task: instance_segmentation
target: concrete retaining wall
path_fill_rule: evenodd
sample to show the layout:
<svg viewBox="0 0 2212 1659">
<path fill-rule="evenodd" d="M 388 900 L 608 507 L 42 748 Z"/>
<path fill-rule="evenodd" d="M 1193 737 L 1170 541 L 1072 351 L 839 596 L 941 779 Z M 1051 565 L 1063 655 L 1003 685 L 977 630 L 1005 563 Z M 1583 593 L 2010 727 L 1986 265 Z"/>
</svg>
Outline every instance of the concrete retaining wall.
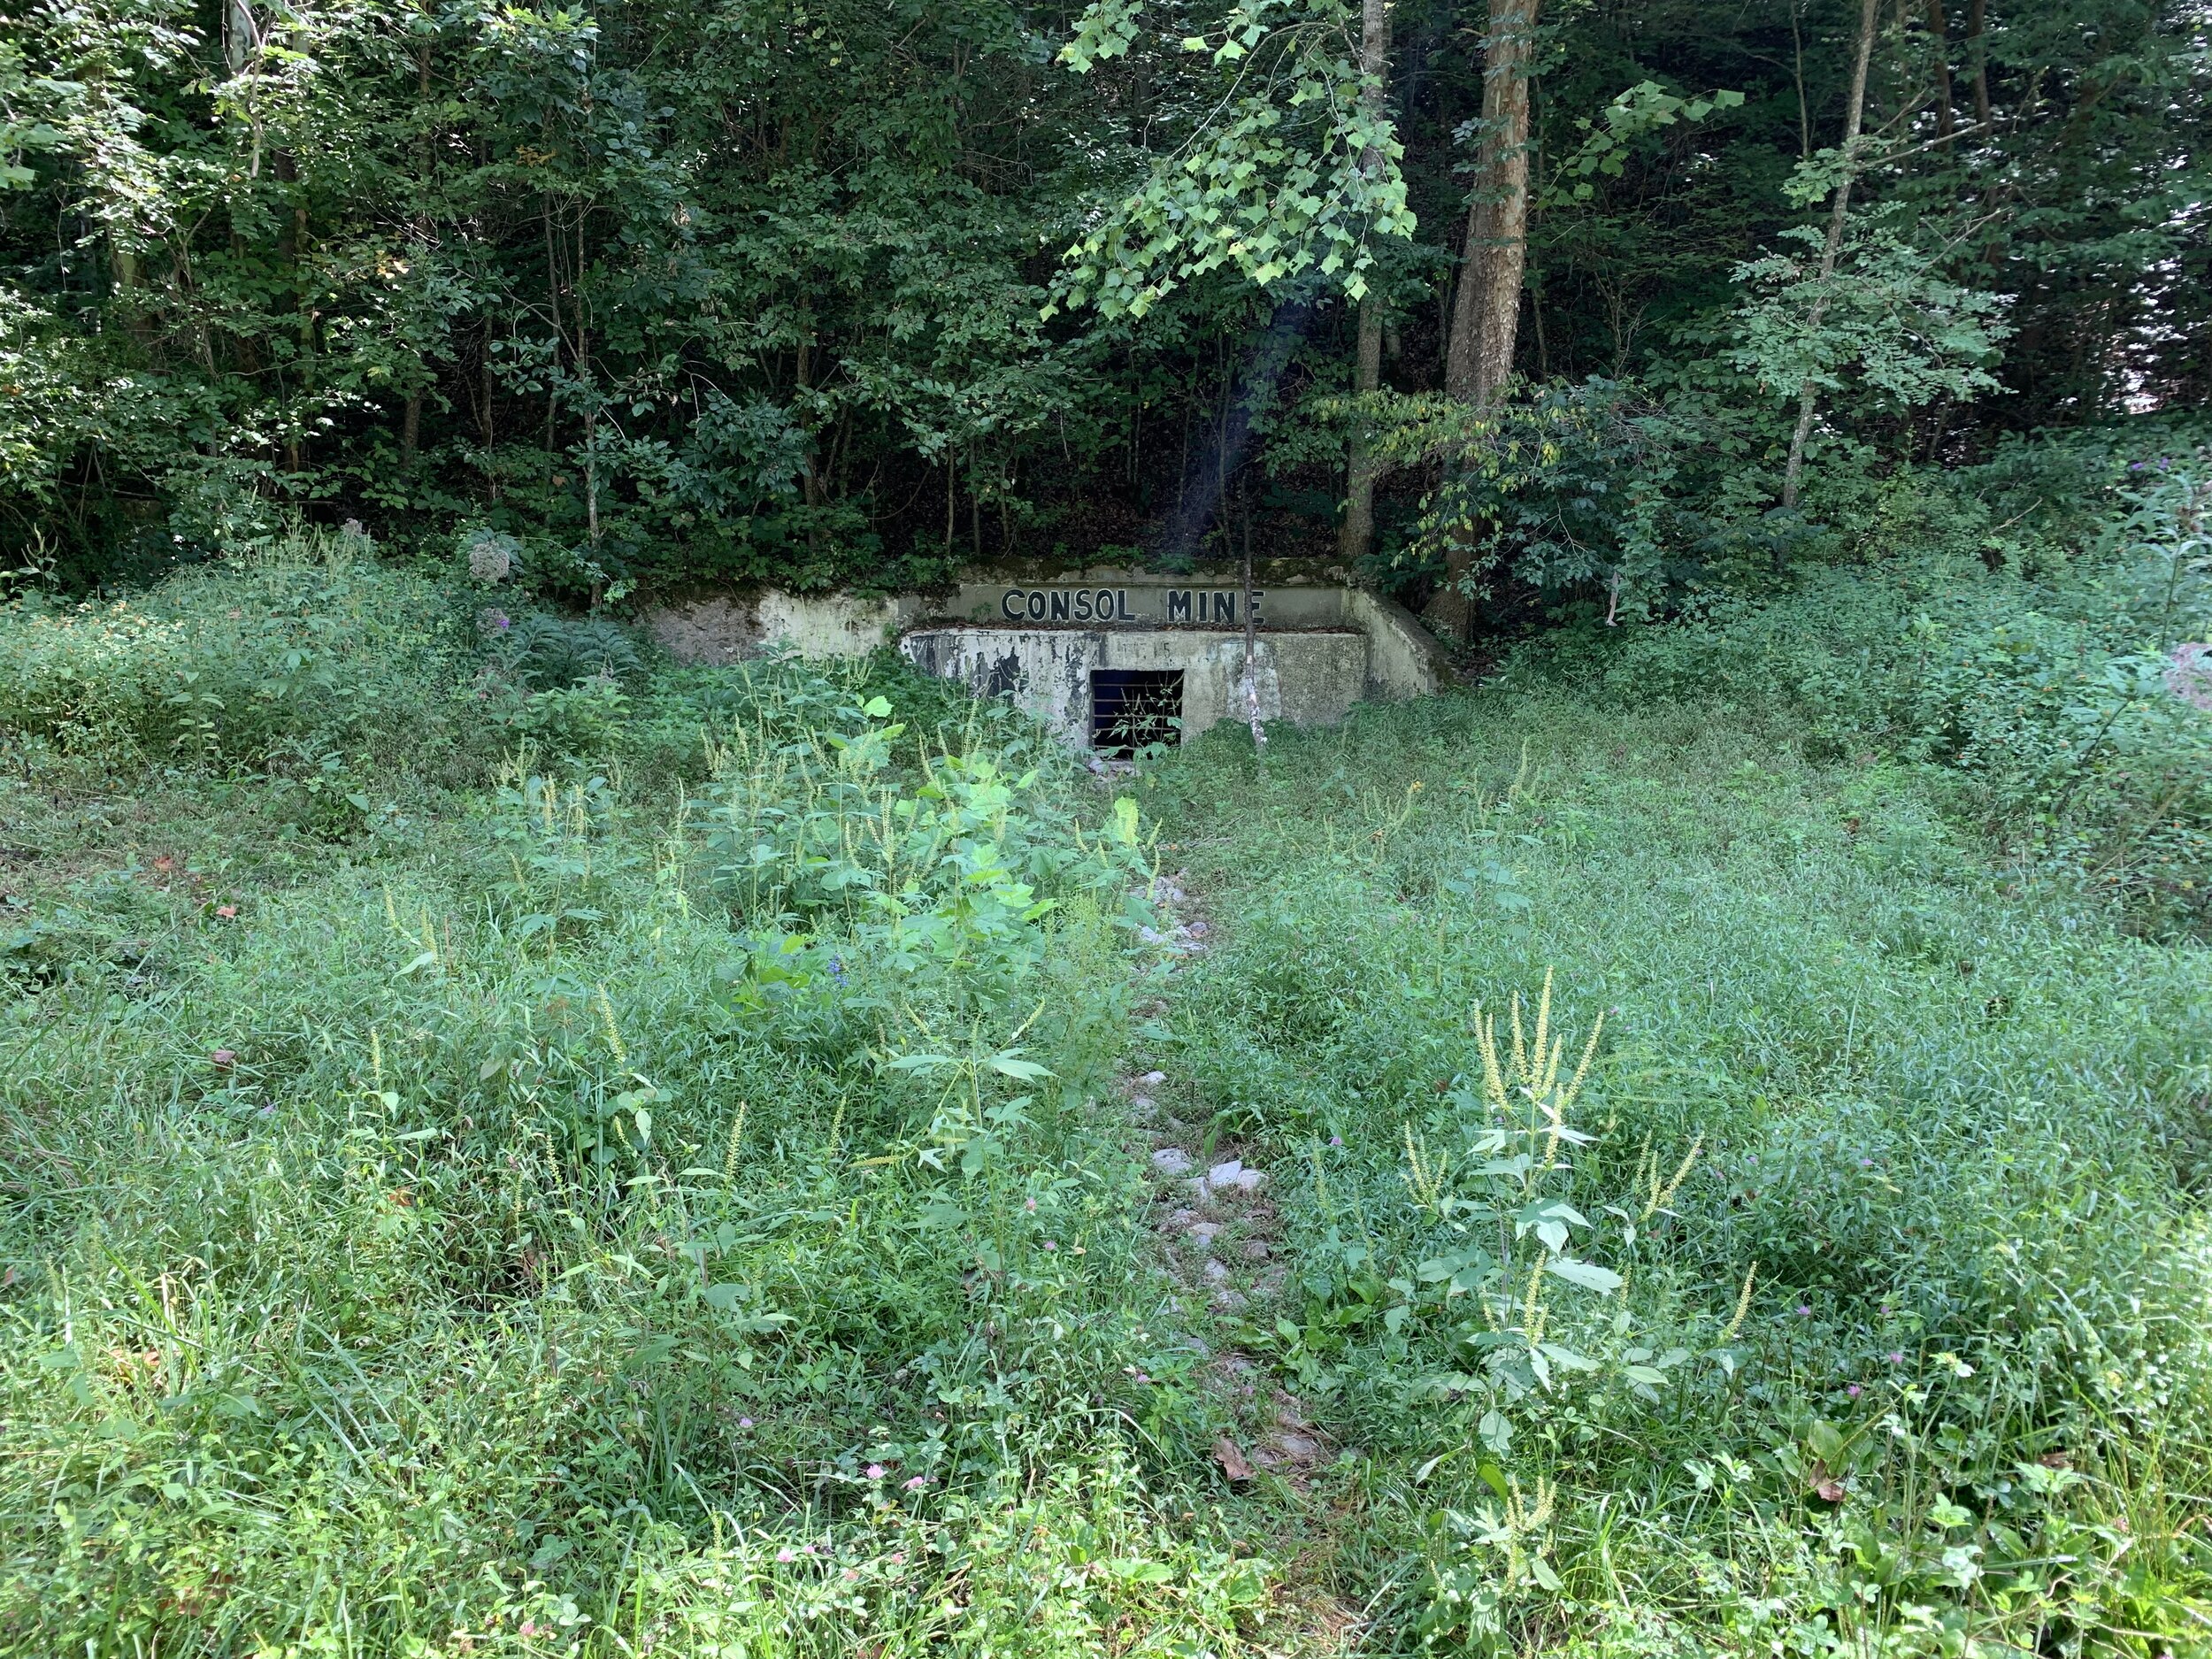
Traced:
<svg viewBox="0 0 2212 1659">
<path fill-rule="evenodd" d="M 1200 630 L 1108 630 L 923 627 L 906 634 L 899 649 L 925 672 L 963 681 L 980 695 L 1007 695 L 1070 742 L 1087 746 L 1091 740 L 1091 673 L 1097 670 L 1175 670 L 1183 672 L 1183 733 L 1187 739 L 1225 718 L 1243 719 L 1247 713 L 1233 694 L 1243 670 L 1244 634 Z M 1331 725 L 1343 718 L 1367 686 L 1369 641 L 1362 633 L 1342 630 L 1263 634 L 1255 647 L 1262 718 L 1305 725 Z"/>
<path fill-rule="evenodd" d="M 1090 742 L 1091 672 L 1102 669 L 1181 671 L 1185 736 L 1246 713 L 1232 704 L 1245 652 L 1241 588 L 1219 578 L 1105 569 L 1066 572 L 1011 572 L 1001 580 L 971 580 L 947 595 L 875 600 L 764 591 L 748 596 L 713 596 L 648 613 L 649 629 L 681 661 L 727 664 L 780 644 L 810 657 L 861 656 L 893 642 L 923 671 L 963 681 L 981 695 L 1009 695 L 1074 744 Z M 1362 698 L 1394 699 L 1433 694 L 1449 676 L 1445 650 L 1404 608 L 1348 586 L 1300 579 L 1257 588 L 1257 655 L 1263 718 L 1310 726 L 1336 723 Z"/>
<path fill-rule="evenodd" d="M 1379 700 L 1396 700 L 1433 694 L 1452 680 L 1453 669 L 1448 650 L 1409 611 L 1392 601 L 1359 590 L 1347 590 L 1347 618 L 1361 627 L 1370 641 L 1368 696 Z"/>
<path fill-rule="evenodd" d="M 681 662 L 725 664 L 755 656 L 772 646 L 783 645 L 809 658 L 864 656 L 888 644 L 899 631 L 926 616 L 932 608 L 918 596 L 872 601 L 842 595 L 794 595 L 771 588 L 748 595 L 712 596 L 648 611 L 644 621 L 653 636 Z"/>
</svg>

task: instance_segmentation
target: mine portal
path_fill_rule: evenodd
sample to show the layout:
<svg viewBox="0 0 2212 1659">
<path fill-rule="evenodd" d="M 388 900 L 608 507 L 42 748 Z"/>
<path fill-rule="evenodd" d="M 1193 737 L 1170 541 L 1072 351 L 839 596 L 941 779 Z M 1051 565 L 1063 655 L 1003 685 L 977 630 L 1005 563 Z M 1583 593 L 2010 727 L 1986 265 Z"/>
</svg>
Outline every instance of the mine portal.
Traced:
<svg viewBox="0 0 2212 1659">
<path fill-rule="evenodd" d="M 1179 742 L 1182 722 L 1184 676 L 1182 670 L 1099 669 L 1091 670 L 1091 744 L 1098 753 L 1113 758 L 1133 759 L 1141 749 Z"/>
<path fill-rule="evenodd" d="M 922 672 L 961 682 L 980 695 L 1010 697 L 1070 746 L 1116 756 L 1188 740 L 1225 719 L 1325 726 L 1343 719 L 1361 699 L 1426 695 L 1448 681 L 1452 670 L 1445 649 L 1403 609 L 1330 572 L 1282 560 L 1254 572 L 1258 580 L 1101 566 L 1077 570 L 978 567 L 949 589 L 887 597 L 761 592 L 703 595 L 653 613 L 654 633 L 680 661 L 729 662 L 776 648 L 808 656 L 857 656 L 891 642 Z"/>
</svg>

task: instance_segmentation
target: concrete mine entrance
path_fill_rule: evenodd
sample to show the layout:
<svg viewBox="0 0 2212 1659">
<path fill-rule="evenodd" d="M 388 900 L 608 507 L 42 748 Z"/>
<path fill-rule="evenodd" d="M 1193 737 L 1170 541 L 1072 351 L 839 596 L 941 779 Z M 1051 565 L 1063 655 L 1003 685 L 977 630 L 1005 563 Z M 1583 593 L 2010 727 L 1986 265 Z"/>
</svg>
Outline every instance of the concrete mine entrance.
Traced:
<svg viewBox="0 0 2212 1659">
<path fill-rule="evenodd" d="M 1047 724 L 1069 745 L 1125 759 L 1145 747 L 1188 740 L 1224 719 L 1248 719 L 1243 681 L 1249 622 L 1259 718 L 1305 726 L 1334 725 L 1363 698 L 1422 695 L 1439 684 L 1440 649 L 1401 608 L 1350 587 L 1307 580 L 1254 587 L 1248 619 L 1245 591 L 1220 579 L 1104 571 L 1079 578 L 968 583 L 900 636 L 899 648 L 922 671 L 965 683 L 979 694 L 1008 696 Z"/>
<path fill-rule="evenodd" d="M 1248 607 L 1242 584 L 1222 575 L 1179 575 L 1121 569 L 972 571 L 956 589 L 880 600 L 764 592 L 703 596 L 652 614 L 653 630 L 681 661 L 733 662 L 777 645 L 810 656 L 858 656 L 890 641 L 922 672 L 962 682 L 979 695 L 1008 697 L 1040 719 L 1069 746 L 1125 757 L 1154 743 L 1187 741 L 1225 718 L 1242 722 L 1251 715 L 1241 685 L 1250 624 L 1258 718 L 1302 726 L 1334 725 L 1360 701 L 1432 694 L 1451 674 L 1446 652 L 1408 611 L 1306 562 L 1285 560 L 1256 572 Z"/>
<path fill-rule="evenodd" d="M 1091 672 L 1091 745 L 1098 752 L 1117 758 L 1132 758 L 1141 749 L 1178 742 L 1182 721 L 1184 673 L 1180 671 L 1097 669 Z"/>
</svg>

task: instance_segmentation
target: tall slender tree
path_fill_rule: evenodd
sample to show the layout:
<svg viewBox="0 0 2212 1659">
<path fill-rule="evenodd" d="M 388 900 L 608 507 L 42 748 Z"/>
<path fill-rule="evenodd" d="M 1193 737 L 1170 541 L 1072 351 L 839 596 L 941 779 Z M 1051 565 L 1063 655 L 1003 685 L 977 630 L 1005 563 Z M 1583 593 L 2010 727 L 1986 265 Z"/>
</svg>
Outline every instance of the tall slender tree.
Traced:
<svg viewBox="0 0 2212 1659">
<path fill-rule="evenodd" d="M 1819 266 L 1820 292 L 1812 303 L 1808 332 L 1816 332 L 1824 321 L 1847 222 L 1849 201 L 1858 165 L 1870 61 L 1878 18 L 1879 0 L 1863 0 L 1847 102 L 1844 137 L 1839 154 L 1839 171 Z M 1787 511 L 1798 505 L 1806 449 L 1816 413 L 1818 389 L 1816 380 L 1809 373 L 1801 386 L 1798 413 L 1786 465 L 1780 503 Z"/>
<path fill-rule="evenodd" d="M 1484 50 L 1482 113 L 1475 180 L 1469 206 L 1463 257 L 1447 345 L 1446 390 L 1451 397 L 1482 409 L 1493 403 L 1512 372 L 1527 247 L 1531 79 L 1539 0 L 1491 0 Z M 1463 638 L 1471 628 L 1471 604 L 1464 589 L 1474 556 L 1471 537 L 1460 535 L 1448 548 L 1443 621 Z"/>
<path fill-rule="evenodd" d="M 1378 469 L 1361 440 L 1355 435 L 1348 456 L 1348 501 L 1340 539 L 1340 551 L 1348 564 L 1368 554 L 1374 534 L 1373 497 Z M 1363 0 L 1360 68 L 1363 82 L 1362 99 L 1372 127 L 1379 130 L 1386 113 L 1389 23 L 1386 0 Z M 1380 296 L 1371 288 L 1359 303 L 1354 383 L 1356 393 L 1366 394 L 1379 390 L 1384 326 Z M 1360 164 L 1363 173 L 1372 181 L 1380 180 L 1387 158 L 1379 144 L 1370 144 L 1363 150 Z"/>
<path fill-rule="evenodd" d="M 1527 241 L 1529 185 L 1530 88 L 1539 0 L 1491 0 L 1484 50 L 1482 117 L 1474 188 L 1470 203 L 1463 259 L 1448 345 L 1446 389 L 1455 399 L 1483 406 L 1492 401 L 1512 371 Z"/>
</svg>

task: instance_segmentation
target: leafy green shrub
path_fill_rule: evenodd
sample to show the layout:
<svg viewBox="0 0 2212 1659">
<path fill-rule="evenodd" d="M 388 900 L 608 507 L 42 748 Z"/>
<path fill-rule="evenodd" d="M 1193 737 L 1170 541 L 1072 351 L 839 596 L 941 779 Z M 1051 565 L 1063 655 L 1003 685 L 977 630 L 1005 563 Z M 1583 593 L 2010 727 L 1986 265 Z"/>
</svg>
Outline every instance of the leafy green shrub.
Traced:
<svg viewBox="0 0 2212 1659">
<path fill-rule="evenodd" d="M 351 749 L 417 764 L 457 741 L 444 697 L 470 657 L 469 625 L 456 596 L 405 572 L 349 561 L 347 546 L 293 542 L 248 565 L 180 575 L 134 599 L 63 607 L 27 599 L 0 609 L 0 727 L 50 740 L 67 750 L 96 755 L 135 751 L 225 765 L 261 767 L 296 741 L 315 755 Z"/>
<path fill-rule="evenodd" d="M 571 1654 L 1282 1649 L 1364 1606 L 1378 1648 L 1653 1653 L 2140 1652 L 2212 1610 L 2198 1547 L 2212 1379 L 2199 1317 L 2212 1256 L 2175 1190 L 2201 1154 L 2203 953 L 2120 936 L 2099 910 L 2043 885 L 2008 897 L 1946 816 L 1967 772 L 1920 761 L 1809 765 L 1772 705 L 1487 692 L 1359 711 L 1348 731 L 1213 733 L 1138 778 L 1173 839 L 1156 844 L 1021 722 L 879 661 L 658 672 L 554 695 L 613 696 L 588 756 L 534 746 L 375 860 L 255 862 L 271 796 L 184 767 L 149 768 L 138 818 L 62 840 L 70 767 L 0 773 L 0 803 L 72 862 L 53 878 L 9 876 L 0 1070 L 0 1645 L 32 1653 L 175 1648 Z M 1134 1043 L 1172 1076 L 1151 1126 L 1265 1167 L 1253 1303 L 1209 1317 L 1169 1282 L 1136 1125 L 1115 1108 Z M 1214 1479 L 1215 1436 L 1285 1390 L 1326 1442 L 1298 1488 Z M 1156 978 L 1130 901 L 1155 853 L 1188 863 L 1213 949 Z M 1557 964 L 1548 1036 L 1513 1049 L 1511 1005 Z M 207 858 L 138 856 L 196 835 Z"/>
<path fill-rule="evenodd" d="M 758 925 L 835 928 L 865 941 L 888 966 L 930 980 L 953 1005 L 999 1000 L 1035 969 L 1042 941 L 1030 929 L 1064 895 L 1087 891 L 1102 898 L 1141 882 L 1133 816 L 1116 821 L 1114 833 L 1088 844 L 1056 814 L 1040 811 L 1040 772 L 1005 775 L 988 756 L 924 755 L 912 788 L 901 789 L 892 758 L 904 725 L 875 723 L 891 706 L 879 697 L 863 708 L 870 722 L 851 734 L 833 731 L 795 743 L 772 744 L 760 731 L 734 727 L 701 801 L 698 820 L 718 888 L 735 913 Z"/>
<path fill-rule="evenodd" d="M 496 722 L 513 741 L 571 760 L 599 764 L 626 743 L 632 701 L 617 680 L 595 676 L 575 683 L 533 692 L 508 687 L 486 687 Z"/>
<path fill-rule="evenodd" d="M 2056 883 L 2008 892 L 1939 810 L 1957 774 L 1928 764 L 1807 764 L 1788 703 L 1635 699 L 1550 685 L 1360 712 L 1347 733 L 1277 733 L 1263 757 L 1225 730 L 1153 772 L 1148 792 L 1218 927 L 1156 1049 L 1190 1090 L 1180 1115 L 1271 1170 L 1292 1266 L 1281 1302 L 1235 1331 L 1337 1443 L 1362 1448 L 1348 1585 L 1372 1594 L 1389 1644 L 1471 1652 L 1897 1654 L 2185 1651 L 2212 1606 L 2198 1534 L 2212 1462 L 2212 1350 L 2194 1309 L 2212 1285 L 2202 1217 L 2176 1187 L 2200 1141 L 2211 1002 L 2200 948 L 2131 938 Z M 1511 1138 L 1549 1091 L 1541 1078 L 1517 1089 L 1507 1010 L 1557 964 L 1554 1023 L 1604 1029 L 1568 1124 L 1592 1137 L 1523 1162 Z M 1536 1271 L 1547 1218 L 1571 1252 L 1625 1281 L 1601 1294 Z M 1578 1356 L 1516 1396 L 1509 1380 L 1530 1352 L 1532 1281 L 1541 1335 Z M 1492 1018 L 1508 1110 L 1494 1105 L 1482 1027 Z"/>
<path fill-rule="evenodd" d="M 497 617 L 494 660 L 522 684 L 534 690 L 562 690 L 593 679 L 631 682 L 643 673 L 644 661 L 634 637 L 622 625 L 603 618 L 568 618 L 544 611 L 532 611 L 517 618 Z"/>
<path fill-rule="evenodd" d="M 1955 548 L 1908 548 L 1866 569 L 1823 571 L 1785 598 L 1714 597 L 1672 623 L 1626 632 L 1586 627 L 1543 643 L 1507 672 L 1509 684 L 1557 672 L 1624 708 L 1673 700 L 1767 710 L 1798 733 L 1808 755 L 1821 761 L 1886 756 L 1952 768 L 1968 787 L 1963 810 L 1999 845 L 2034 850 L 2086 872 L 2156 926 L 2200 926 L 2212 912 L 2212 718 L 2172 692 L 2166 681 L 2176 644 L 2212 631 L 2212 562 L 2204 557 L 2201 523 L 2212 489 L 2199 472 L 2170 465 L 2133 487 L 2125 512 L 2104 526 L 2101 555 L 2080 554 L 2039 581 L 2022 576 L 2006 557 L 1985 562 Z"/>
<path fill-rule="evenodd" d="M 375 868 L 316 862 L 297 887 L 188 909 L 127 871 L 112 884 L 158 965 L 94 975 L 69 961 L 111 935 L 104 917 L 40 909 L 0 936 L 24 966 L 0 1007 L 0 1645 L 28 1653 L 200 1642 L 217 1651 L 319 1643 L 341 1626 L 363 1651 L 699 1651 L 733 1640 L 826 1655 L 867 1642 L 1052 1653 L 1133 1627 L 1219 1647 L 1263 1608 L 1269 1571 L 1148 1487 L 1161 1448 L 1194 1435 L 1202 1415 L 1134 1380 L 1168 1365 L 1125 1291 L 1139 1271 L 1138 1171 L 1105 1115 L 1138 949 L 1124 889 L 1142 880 L 1134 811 L 1087 795 L 1068 762 L 1005 771 L 1036 739 L 933 687 L 913 687 L 918 730 L 887 719 L 904 683 L 883 664 L 771 664 L 649 681 L 637 701 L 690 720 L 713 765 L 689 796 L 628 788 L 622 721 L 603 771 L 510 761 L 471 812 Z M 121 1434 L 129 1449 L 101 1471 L 85 1454 Z"/>
</svg>

